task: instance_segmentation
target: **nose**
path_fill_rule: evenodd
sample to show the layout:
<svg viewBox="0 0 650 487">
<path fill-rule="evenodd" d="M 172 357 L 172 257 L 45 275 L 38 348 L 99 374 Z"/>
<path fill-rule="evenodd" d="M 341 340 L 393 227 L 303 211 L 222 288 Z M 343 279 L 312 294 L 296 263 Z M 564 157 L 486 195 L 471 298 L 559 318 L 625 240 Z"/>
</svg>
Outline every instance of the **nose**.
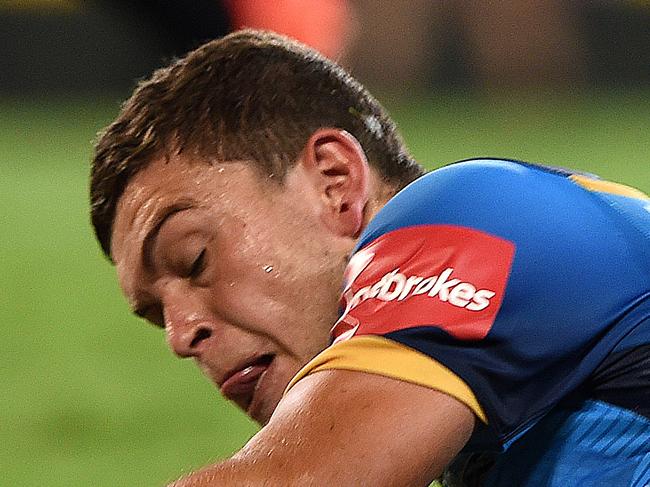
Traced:
<svg viewBox="0 0 650 487">
<path fill-rule="evenodd" d="M 170 347 L 175 354 L 181 358 L 194 357 L 199 356 L 204 349 L 214 333 L 214 329 L 210 323 L 204 321 L 179 323 L 177 322 L 166 322 L 167 340 Z"/>
<path fill-rule="evenodd" d="M 163 300 L 163 310 L 167 342 L 172 351 L 181 358 L 198 357 L 209 345 L 210 339 L 216 335 L 215 324 L 202 309 L 200 302 L 195 301 L 185 290 L 169 289 Z"/>
</svg>

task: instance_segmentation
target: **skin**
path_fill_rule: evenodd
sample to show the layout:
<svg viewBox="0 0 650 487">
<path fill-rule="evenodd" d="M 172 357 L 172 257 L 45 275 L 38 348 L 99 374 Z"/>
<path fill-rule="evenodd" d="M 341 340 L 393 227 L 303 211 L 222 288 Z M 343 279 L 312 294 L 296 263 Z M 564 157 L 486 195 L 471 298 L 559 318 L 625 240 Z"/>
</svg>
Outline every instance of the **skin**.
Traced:
<svg viewBox="0 0 650 487">
<path fill-rule="evenodd" d="M 429 485 L 458 453 L 473 431 L 473 416 L 469 409 L 451 397 L 437 391 L 380 376 L 341 370 L 318 372 L 302 380 L 284 397 L 270 421 L 245 447 L 230 460 L 206 468 L 174 483 L 169 487 L 264 486 L 353 486 L 408 487 Z"/>
<path fill-rule="evenodd" d="M 112 255 L 123 292 L 136 313 L 164 328 L 170 348 L 180 357 L 192 358 L 217 386 L 259 357 L 272 357 L 251 394 L 231 398 L 261 424 L 269 423 L 235 457 L 173 484 L 177 487 L 219 485 L 423 485 L 439 474 L 470 437 L 475 417 L 465 405 L 437 391 L 380 376 L 346 371 L 319 372 L 300 381 L 281 401 L 282 393 L 292 376 L 327 345 L 329 330 L 336 318 L 340 285 L 346 261 L 362 229 L 394 191 L 370 170 L 361 147 L 351 135 L 336 129 L 320 129 L 309 138 L 301 154 L 280 185 L 245 161 L 216 162 L 210 165 L 181 155 L 154 161 L 130 181 L 118 205 L 112 238 Z"/>
</svg>

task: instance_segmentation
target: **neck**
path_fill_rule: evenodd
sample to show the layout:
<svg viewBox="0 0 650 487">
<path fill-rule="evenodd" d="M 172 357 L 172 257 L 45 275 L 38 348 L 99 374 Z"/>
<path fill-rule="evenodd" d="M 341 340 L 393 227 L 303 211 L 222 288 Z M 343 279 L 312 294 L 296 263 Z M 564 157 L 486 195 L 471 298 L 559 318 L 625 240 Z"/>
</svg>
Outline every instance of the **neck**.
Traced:
<svg viewBox="0 0 650 487">
<path fill-rule="evenodd" d="M 395 186 L 387 182 L 378 175 L 374 169 L 371 169 L 371 174 L 369 192 L 369 198 L 364 208 L 363 224 L 359 231 L 360 234 L 365 229 L 368 224 L 381 209 L 397 192 L 397 190 Z"/>
</svg>

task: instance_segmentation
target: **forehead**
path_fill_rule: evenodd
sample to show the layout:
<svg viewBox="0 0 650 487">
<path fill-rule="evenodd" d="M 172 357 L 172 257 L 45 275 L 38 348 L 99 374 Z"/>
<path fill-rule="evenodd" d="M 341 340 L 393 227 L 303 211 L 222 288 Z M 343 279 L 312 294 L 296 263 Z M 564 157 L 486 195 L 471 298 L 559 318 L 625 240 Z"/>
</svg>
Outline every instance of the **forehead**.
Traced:
<svg viewBox="0 0 650 487">
<path fill-rule="evenodd" d="M 145 236 L 155 226 L 161 215 L 177 209 L 192 207 L 207 208 L 214 211 L 236 208 L 240 211 L 252 211 L 252 207 L 265 199 L 260 197 L 260 193 L 266 190 L 258 173 L 251 163 L 235 161 L 212 163 L 205 161 L 193 161 L 181 156 L 173 156 L 154 160 L 130 180 L 117 204 L 111 242 L 112 257 L 119 271 L 125 262 L 134 263 Z"/>
</svg>

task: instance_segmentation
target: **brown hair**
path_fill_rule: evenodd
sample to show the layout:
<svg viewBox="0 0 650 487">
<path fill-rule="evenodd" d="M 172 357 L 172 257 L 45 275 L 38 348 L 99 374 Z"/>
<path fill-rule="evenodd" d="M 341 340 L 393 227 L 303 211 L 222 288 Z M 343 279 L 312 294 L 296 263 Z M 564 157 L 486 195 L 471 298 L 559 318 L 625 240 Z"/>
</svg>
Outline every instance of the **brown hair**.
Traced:
<svg viewBox="0 0 650 487">
<path fill-rule="evenodd" d="M 409 155 L 393 122 L 381 106 L 361 85 L 339 66 L 301 44 L 268 32 L 244 30 L 205 44 L 167 67 L 157 70 L 150 79 L 140 83 L 132 95 L 123 105 L 118 118 L 99 135 L 92 166 L 90 190 L 92 224 L 104 252 L 110 257 L 110 241 L 117 203 L 131 177 L 156 157 L 187 151 L 206 160 L 251 160 L 268 174 L 274 174 L 279 182 L 296 160 L 310 135 L 320 127 L 336 127 L 348 131 L 360 142 L 370 163 L 387 182 L 399 189 L 420 176 L 424 171 Z"/>
</svg>

